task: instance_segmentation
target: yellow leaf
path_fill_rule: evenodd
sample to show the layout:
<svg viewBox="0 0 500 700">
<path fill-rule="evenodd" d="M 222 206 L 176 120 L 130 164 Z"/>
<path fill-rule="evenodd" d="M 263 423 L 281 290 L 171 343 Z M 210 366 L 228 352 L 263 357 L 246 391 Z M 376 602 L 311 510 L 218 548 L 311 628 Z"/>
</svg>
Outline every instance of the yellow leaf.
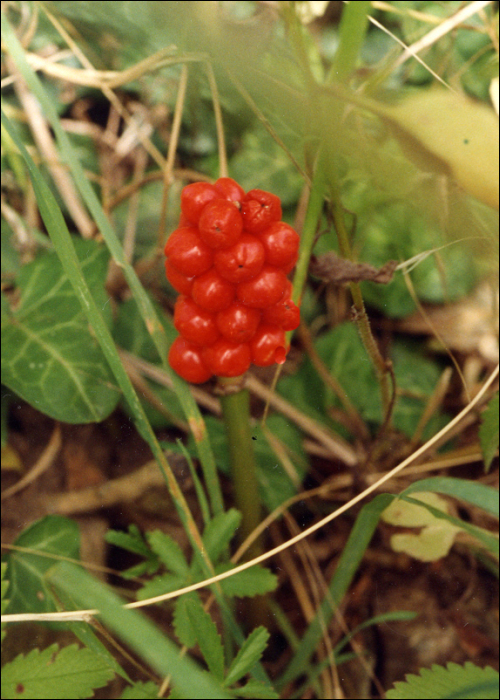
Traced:
<svg viewBox="0 0 500 700">
<path fill-rule="evenodd" d="M 461 187 L 481 201 L 494 208 L 499 209 L 499 144 L 498 119 L 494 111 L 488 106 L 439 87 L 425 91 L 420 91 L 406 98 L 396 105 L 384 105 L 375 111 L 390 121 L 395 131 L 396 136 L 412 159 L 421 167 L 425 160 L 433 170 L 437 166 L 452 176 Z"/>
</svg>

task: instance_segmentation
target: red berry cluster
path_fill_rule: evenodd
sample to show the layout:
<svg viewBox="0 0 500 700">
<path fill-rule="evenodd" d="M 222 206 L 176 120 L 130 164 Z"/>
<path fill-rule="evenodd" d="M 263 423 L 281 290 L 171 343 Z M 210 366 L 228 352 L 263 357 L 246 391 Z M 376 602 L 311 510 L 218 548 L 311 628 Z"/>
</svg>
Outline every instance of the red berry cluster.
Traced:
<svg viewBox="0 0 500 700">
<path fill-rule="evenodd" d="M 292 287 L 287 275 L 297 263 L 299 236 L 290 226 L 281 221 L 281 205 L 278 196 L 256 189 L 247 193 L 231 178 L 221 178 L 212 185 L 201 181 L 184 187 L 181 196 L 181 215 L 179 227 L 171 234 L 165 247 L 167 279 L 180 294 L 175 305 L 174 324 L 180 335 L 170 347 L 169 364 L 180 376 L 193 383 L 205 383 L 211 376 L 234 377 L 243 374 L 252 363 L 261 367 L 284 362 L 286 357 L 285 331 L 296 329 L 300 321 L 300 311 L 290 298 Z"/>
</svg>

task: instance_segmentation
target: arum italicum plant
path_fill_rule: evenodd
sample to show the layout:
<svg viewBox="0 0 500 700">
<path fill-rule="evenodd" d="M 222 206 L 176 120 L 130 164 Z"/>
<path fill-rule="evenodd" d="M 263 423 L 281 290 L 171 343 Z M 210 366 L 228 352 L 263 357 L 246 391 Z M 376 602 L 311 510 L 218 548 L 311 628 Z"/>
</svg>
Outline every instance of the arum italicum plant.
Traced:
<svg viewBox="0 0 500 700">
<path fill-rule="evenodd" d="M 346 412 L 344 427 L 358 426 L 356 450 L 313 411 L 313 417 L 258 382 L 250 365 L 265 367 L 283 363 L 299 319 L 299 307 L 306 308 L 306 322 L 317 327 L 307 283 L 312 253 L 322 253 L 328 245 L 355 268 L 370 221 L 367 211 L 383 202 L 410 203 L 427 221 L 442 224 L 450 241 L 489 236 L 493 210 L 498 209 L 498 124 L 493 109 L 463 96 L 455 84 L 440 85 L 404 91 L 404 69 L 413 56 L 480 12 L 486 27 L 488 3 L 470 3 L 397 56 L 387 51 L 377 65 L 364 66 L 362 54 L 373 13 L 372 2 L 345 3 L 332 61 L 321 55 L 300 12 L 314 3 L 261 4 L 249 22 L 228 17 L 225 3 L 142 3 L 132 23 L 127 12 L 135 3 L 93 3 L 90 21 L 84 3 L 40 5 L 78 59 L 80 68 L 42 61 L 24 50 L 7 23 L 2 31 L 15 80 L 21 74 L 40 104 L 76 184 L 76 189 L 128 284 L 157 353 L 159 376 L 173 388 L 184 413 L 176 425 L 189 425 L 203 474 L 203 485 L 187 453 L 200 513 L 193 514 L 142 407 L 100 310 L 82 272 L 82 261 L 69 235 L 61 212 L 11 123 L 14 111 L 3 122 L 21 153 L 33 183 L 43 221 L 107 363 L 107 381 L 124 395 L 136 424 L 161 469 L 194 555 L 190 559 L 166 533 L 109 533 L 110 541 L 146 557 L 135 576 L 153 572 L 133 606 L 160 604 L 185 592 L 175 604 L 176 635 L 188 649 L 198 645 L 210 675 L 177 653 L 177 648 L 147 620 L 123 608 L 118 598 L 81 572 L 58 568 L 52 578 L 65 605 L 93 606 L 80 619 L 100 611 L 103 622 L 165 679 L 160 692 L 172 681 L 178 693 L 200 697 L 277 697 L 277 692 L 341 698 L 343 688 L 335 667 L 349 655 L 342 651 L 353 635 L 338 611 L 381 517 L 395 497 L 381 493 L 362 508 L 331 579 L 326 580 L 307 548 L 300 552 L 317 598 L 310 599 L 291 573 L 306 620 L 299 637 L 276 602 L 252 597 L 272 590 L 277 581 L 265 570 L 254 569 L 248 579 L 231 576 L 228 548 L 234 534 L 241 542 L 237 557 L 266 559 L 282 549 L 265 552 L 262 534 L 279 516 L 296 532 L 288 507 L 313 496 L 301 492 L 286 500 L 261 469 L 266 488 L 259 490 L 255 448 L 269 438 L 268 463 L 278 461 L 300 492 L 301 472 L 292 458 L 295 434 L 284 431 L 276 438 L 272 415 L 262 428 L 251 416 L 249 389 L 296 423 L 314 440 L 317 453 L 332 456 L 357 469 L 356 482 L 348 474 L 343 489 L 363 479 L 371 488 L 287 543 L 291 547 L 378 488 L 370 472 L 388 470 L 393 426 L 398 426 L 396 381 L 402 380 L 372 329 L 365 306 L 366 289 L 355 275 L 346 281 L 365 362 L 373 367 L 377 411 L 367 419 L 347 391 L 350 377 L 331 378 L 323 356 L 316 352 L 316 366 Z M 166 232 L 166 277 L 179 295 L 172 318 L 177 340 L 135 274 L 153 262 L 132 263 L 133 240 L 119 241 L 34 70 L 99 88 L 126 120 L 131 119 L 113 91 L 121 82 L 142 81 L 151 72 L 181 63 L 177 89 L 166 156 L 146 137 L 143 147 L 160 168 L 148 174 L 164 182 L 155 259 L 159 259 Z M 233 100 L 278 147 L 273 156 L 295 165 L 304 189 L 294 228 L 285 222 L 279 199 L 252 171 L 226 155 L 221 106 Z M 211 177 L 174 168 L 192 75 L 209 97 L 217 134 L 218 168 L 208 167 Z M 96 71 L 50 11 L 54 8 L 84 19 L 128 39 L 127 45 L 149 51 L 150 57 L 121 73 Z M 232 493 L 236 509 L 226 509 L 216 465 L 223 463 L 223 450 L 194 400 L 191 388 L 176 375 L 192 383 L 218 387 L 230 456 Z M 276 621 L 292 652 L 279 677 L 271 680 L 259 662 L 268 634 L 260 627 L 245 639 L 228 598 L 241 594 L 251 598 L 246 613 L 249 626 Z M 426 480 L 426 489 L 457 497 L 496 514 L 486 487 L 475 490 L 455 480 Z M 453 527 L 479 539 L 487 552 L 496 550 L 492 534 L 429 507 L 427 517 L 448 518 Z M 446 428 L 385 476 L 394 477 L 447 435 Z M 106 681 L 90 656 L 86 662 L 96 675 L 79 697 Z M 346 636 L 334 647 L 327 630 L 333 618 Z M 378 684 L 355 640 L 352 647 L 367 678 Z M 26 388 L 8 368 L 5 383 L 22 397 Z M 209 611 L 215 599 L 223 625 L 222 641 Z M 34 113 L 24 88 L 16 89 L 29 119 Z M 13 688 L 26 679 L 15 665 L 8 669 Z M 196 597 L 209 578 L 214 599 Z M 54 600 L 44 572 L 39 581 L 47 600 Z M 19 319 L 10 316 L 6 332 L 18 332 Z M 87 232 L 88 215 L 78 218 L 70 208 L 77 225 Z M 263 521 L 262 493 L 268 509 L 278 508 Z M 398 611 L 384 620 L 408 619 L 408 613 Z M 196 393 L 206 405 L 215 406 L 208 393 Z M 165 48 L 169 31 L 175 36 L 174 47 Z M 276 177 L 281 199 L 289 194 Z M 388 3 L 383 12 L 404 11 Z M 61 521 L 43 526 L 65 530 Z M 48 414 L 65 421 L 52 406 Z M 296 263 L 292 287 L 287 278 Z M 180 207 L 180 219 L 168 212 Z M 159 694 L 156 682 L 147 691 Z"/>
</svg>

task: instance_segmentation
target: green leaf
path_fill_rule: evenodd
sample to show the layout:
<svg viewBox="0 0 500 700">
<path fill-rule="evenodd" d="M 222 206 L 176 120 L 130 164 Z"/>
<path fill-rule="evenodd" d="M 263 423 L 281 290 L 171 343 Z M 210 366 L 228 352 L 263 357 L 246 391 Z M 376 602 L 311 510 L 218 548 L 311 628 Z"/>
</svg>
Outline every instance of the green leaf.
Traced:
<svg viewBox="0 0 500 700">
<path fill-rule="evenodd" d="M 181 692 L 193 697 L 220 700 L 230 697 L 211 676 L 202 671 L 197 663 L 188 657 L 182 657 L 178 647 L 144 615 L 135 610 L 124 608 L 123 601 L 100 582 L 75 566 L 62 562 L 56 566 L 50 578 L 53 584 L 75 597 L 82 608 L 100 609 L 100 618 L 105 626 L 133 651 L 148 664 L 161 676 L 171 675 L 173 683 Z"/>
<path fill-rule="evenodd" d="M 269 636 L 268 630 L 262 626 L 253 630 L 252 632 L 244 642 L 229 669 L 225 681 L 224 685 L 229 686 L 241 679 L 246 673 L 250 672 L 253 667 L 259 660 L 266 647 Z"/>
<path fill-rule="evenodd" d="M 145 559 L 141 562 L 120 573 L 125 578 L 132 578 L 137 576 L 150 575 L 155 574 L 160 566 L 158 558 L 144 540 L 137 526 L 131 523 L 128 529 L 128 533 L 114 530 L 107 530 L 105 537 L 106 542 L 138 555 Z"/>
<path fill-rule="evenodd" d="M 499 445 L 499 392 L 497 392 L 490 401 L 486 409 L 481 416 L 481 425 L 479 431 L 479 437 L 486 471 L 489 471 L 491 464 Z"/>
<path fill-rule="evenodd" d="M 280 697 L 272 687 L 251 679 L 248 683 L 234 690 L 238 697 L 259 699 L 266 700 L 276 700 Z"/>
<path fill-rule="evenodd" d="M 229 510 L 214 517 L 208 524 L 203 533 L 202 539 L 208 556 L 213 563 L 216 563 L 222 554 L 226 551 L 229 544 L 240 524 L 241 520 L 241 513 L 234 508 L 230 508 Z"/>
<path fill-rule="evenodd" d="M 147 682 L 137 682 L 125 689 L 120 696 L 120 700 L 157 700 L 159 695 L 159 687 L 151 681 Z"/>
<path fill-rule="evenodd" d="M 98 657 L 88 649 L 81 649 L 76 645 L 71 645 L 60 650 L 56 643 L 43 650 L 35 649 L 25 656 L 19 655 L 11 662 L 4 665 L 2 669 L 2 698 L 27 698 L 34 699 L 52 698 L 56 699 L 73 698 L 86 698 L 92 696 L 95 689 L 105 686 L 115 673 Z"/>
<path fill-rule="evenodd" d="M 80 536 L 78 526 L 74 521 L 58 515 L 49 515 L 35 522 L 23 531 L 15 541 L 15 545 L 28 551 L 13 551 L 8 555 L 9 573 L 11 584 L 11 601 L 9 610 L 16 613 L 25 612 L 35 613 L 56 611 L 51 590 L 47 584 L 45 574 L 61 556 L 79 560 Z"/>
<path fill-rule="evenodd" d="M 186 600 L 186 612 L 193 630 L 202 655 L 207 665 L 209 670 L 219 682 L 222 682 L 224 674 L 224 654 L 220 636 L 217 631 L 217 628 L 208 612 L 204 610 L 199 597 L 193 597 Z"/>
<path fill-rule="evenodd" d="M 195 591 L 179 596 L 174 602 L 174 610 L 173 623 L 176 635 L 181 643 L 189 649 L 195 646 L 197 639 L 195 631 L 188 615 L 187 609 L 190 600 L 199 600 L 199 594 Z"/>
<path fill-rule="evenodd" d="M 152 532 L 148 532 L 146 536 L 151 548 L 157 555 L 160 560 L 168 570 L 180 577 L 186 577 L 189 572 L 189 567 L 181 548 L 169 535 L 158 530 Z"/>
<path fill-rule="evenodd" d="M 220 585 L 225 595 L 232 597 L 251 597 L 264 594 L 275 590 L 277 585 L 277 577 L 268 569 L 262 568 L 258 566 L 254 566 L 249 569 L 244 570 L 230 577 L 220 581 Z M 235 568 L 233 564 L 224 564 L 216 567 L 216 574 Z"/>
<path fill-rule="evenodd" d="M 120 394 L 103 354 L 89 326 L 86 316 L 57 255 L 52 252 L 44 252 L 34 261 L 24 266 L 17 277 L 17 283 L 21 296 L 19 304 L 10 316 L 2 316 L 2 382 L 39 410 L 56 419 L 71 423 L 85 423 L 102 420 L 113 411 L 119 400 Z M 83 274 L 96 303 L 110 321 L 110 310 L 104 286 L 109 255 L 105 249 L 94 241 L 73 240 Z"/>
<path fill-rule="evenodd" d="M 397 682 L 394 687 L 386 693 L 387 700 L 421 700 L 430 699 L 434 700 L 443 699 L 451 700 L 460 699 L 498 699 L 499 674 L 492 667 L 480 668 L 467 661 L 463 667 L 453 663 L 448 663 L 446 668 L 434 664 L 431 669 L 422 669 L 419 676 L 411 674 L 406 676 L 406 682 Z"/>
<path fill-rule="evenodd" d="M 493 488 L 474 481 L 463 479 L 448 477 L 432 477 L 415 482 L 400 495 L 409 495 L 416 492 L 423 491 L 433 491 L 451 496 L 469 503 L 484 510 L 493 516 L 499 518 L 499 506 L 498 489 Z"/>
</svg>

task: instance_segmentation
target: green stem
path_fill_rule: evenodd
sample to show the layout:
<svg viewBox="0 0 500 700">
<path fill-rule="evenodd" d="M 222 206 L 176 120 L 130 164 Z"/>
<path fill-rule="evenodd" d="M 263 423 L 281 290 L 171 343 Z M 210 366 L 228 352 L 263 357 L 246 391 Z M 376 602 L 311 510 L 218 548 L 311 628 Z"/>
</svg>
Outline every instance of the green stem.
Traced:
<svg viewBox="0 0 500 700">
<path fill-rule="evenodd" d="M 243 388 L 238 391 L 221 396 L 221 403 L 230 452 L 233 486 L 236 506 L 242 515 L 242 519 L 238 539 L 243 542 L 259 524 L 261 519 L 261 505 L 259 497 L 255 458 L 250 425 L 249 392 Z M 247 551 L 246 556 L 247 560 L 262 553 L 262 544 L 258 539 Z M 230 380 L 219 379 L 220 384 L 226 388 L 231 385 Z"/>
</svg>

